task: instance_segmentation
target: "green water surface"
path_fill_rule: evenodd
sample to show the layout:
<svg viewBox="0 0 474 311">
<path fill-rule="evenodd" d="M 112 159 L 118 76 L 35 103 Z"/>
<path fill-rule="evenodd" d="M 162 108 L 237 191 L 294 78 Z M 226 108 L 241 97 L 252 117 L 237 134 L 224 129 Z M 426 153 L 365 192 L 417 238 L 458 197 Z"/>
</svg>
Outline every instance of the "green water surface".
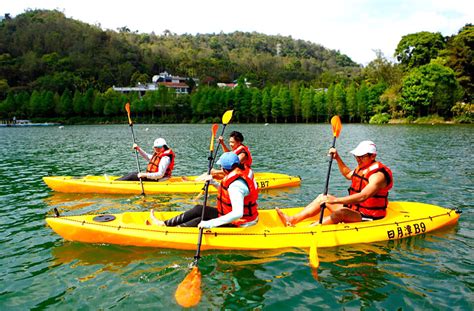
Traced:
<svg viewBox="0 0 474 311">
<path fill-rule="evenodd" d="M 252 252 L 205 251 L 199 265 L 202 272 L 203 298 L 197 309 L 268 310 L 364 309 L 407 310 L 470 310 L 474 309 L 473 200 L 474 162 L 473 158 L 474 126 L 390 126 L 344 125 L 336 146 L 347 164 L 354 167 L 355 161 L 348 153 L 360 140 L 371 139 L 377 143 L 380 161 L 390 166 L 394 174 L 395 186 L 389 197 L 393 201 L 418 201 L 462 210 L 460 221 L 456 226 L 421 236 L 395 241 L 319 249 L 321 265 L 316 274 L 309 268 L 307 252 L 300 249 Z M 0 257 L 0 310 L 50 309 L 54 310 L 141 309 L 180 309 L 173 297 L 176 288 L 186 275 L 194 252 L 173 250 L 74 243 L 65 241 L 45 225 L 45 217 L 55 207 L 65 214 L 104 213 L 155 210 L 184 210 L 192 206 L 192 195 L 135 196 L 53 193 L 40 179 L 46 175 L 120 175 L 136 169 L 134 155 L 131 150 L 131 134 L 128 125 L 26 128 L 0 128 L 1 145 L 0 152 L 0 238 L 2 249 Z M 260 208 L 304 206 L 323 190 L 328 166 L 326 153 L 332 141 L 331 125 L 248 125 L 230 124 L 225 131 L 240 130 L 253 153 L 255 171 L 269 171 L 302 176 L 302 187 L 262 192 L 260 199 Z M 206 170 L 211 125 L 135 125 L 135 134 L 140 145 L 149 150 L 155 137 L 163 136 L 177 154 L 174 175 L 200 174 Z M 345 196 L 348 183 L 333 165 L 329 192 Z"/>
</svg>

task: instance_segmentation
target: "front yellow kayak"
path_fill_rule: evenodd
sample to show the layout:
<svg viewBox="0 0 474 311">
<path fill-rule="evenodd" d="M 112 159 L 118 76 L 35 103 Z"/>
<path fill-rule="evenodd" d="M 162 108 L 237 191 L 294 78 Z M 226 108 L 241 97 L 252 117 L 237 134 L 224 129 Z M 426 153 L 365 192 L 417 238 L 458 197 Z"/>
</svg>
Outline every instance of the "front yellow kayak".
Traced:
<svg viewBox="0 0 474 311">
<path fill-rule="evenodd" d="M 318 220 L 319 216 L 300 223 L 294 227 L 285 227 L 280 220 L 275 210 L 259 210 L 259 221 L 256 225 L 245 228 L 213 228 L 204 230 L 201 249 L 258 250 L 288 248 L 309 248 L 317 242 L 317 247 L 331 247 L 341 245 L 400 239 L 425 233 L 454 224 L 458 221 L 459 215 L 457 211 L 427 204 L 410 202 L 390 202 L 387 215 L 384 219 L 359 223 L 316 226 L 310 226 L 313 222 Z M 128 212 L 120 214 L 46 217 L 46 221 L 52 229 L 66 240 L 90 243 L 100 243 L 191 250 L 195 250 L 199 230 L 195 228 L 163 227 L 147 224 L 151 221 L 148 212 Z M 178 212 L 155 212 L 157 219 L 165 220 L 180 213 Z M 282 209 L 286 213 L 295 215 L 301 208 Z"/>
<path fill-rule="evenodd" d="M 93 193 L 116 194 L 141 194 L 142 190 L 139 181 L 117 181 L 118 176 L 87 176 L 83 177 L 61 176 L 47 176 L 42 179 L 51 189 L 59 192 L 76 193 Z M 176 193 L 197 193 L 201 191 L 204 185 L 203 181 L 196 181 L 197 176 L 185 176 L 181 177 L 173 177 L 166 181 L 160 182 L 143 182 L 145 194 Z M 255 172 L 255 179 L 259 189 L 270 189 L 299 186 L 301 182 L 300 176 L 292 176 L 275 173 Z M 209 187 L 209 192 L 216 192 L 215 187 Z"/>
</svg>

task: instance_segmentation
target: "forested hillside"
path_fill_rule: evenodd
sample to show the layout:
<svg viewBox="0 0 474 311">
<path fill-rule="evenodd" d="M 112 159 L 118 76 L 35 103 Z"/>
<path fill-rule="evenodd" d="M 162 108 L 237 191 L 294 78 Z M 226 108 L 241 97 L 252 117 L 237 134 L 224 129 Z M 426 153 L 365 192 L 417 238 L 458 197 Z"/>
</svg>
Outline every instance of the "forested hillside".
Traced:
<svg viewBox="0 0 474 311">
<path fill-rule="evenodd" d="M 437 33 L 424 32 L 403 36 L 395 52 L 399 64 L 394 64 L 378 53 L 373 61 L 363 68 L 344 55 L 316 44 L 288 37 L 238 32 L 223 34 L 177 35 L 167 31 L 160 35 L 132 32 L 125 26 L 116 31 L 106 30 L 65 17 L 62 12 L 35 10 L 2 20 L 0 24 L 0 118 L 43 118 L 71 122 L 80 120 L 94 122 L 108 122 L 123 114 L 123 104 L 130 100 L 134 113 L 144 122 L 198 122 L 215 118 L 230 107 L 237 109 L 236 122 L 322 122 L 337 113 L 347 122 L 385 122 L 392 118 L 413 118 L 436 114 L 445 118 L 455 117 L 465 123 L 472 119 L 473 70 L 472 51 L 474 34 L 473 25 L 466 25 L 455 35 L 446 38 Z M 149 82 L 152 76 L 164 71 L 177 75 L 196 78 L 200 82 L 191 95 L 176 96 L 171 90 L 163 87 L 142 97 L 133 94 L 125 96 L 110 89 L 114 86 L 126 86 Z M 220 89 L 216 87 L 217 82 L 230 82 L 239 79 L 240 83 L 236 89 Z M 244 78 L 250 83 L 251 87 L 245 87 Z"/>
</svg>

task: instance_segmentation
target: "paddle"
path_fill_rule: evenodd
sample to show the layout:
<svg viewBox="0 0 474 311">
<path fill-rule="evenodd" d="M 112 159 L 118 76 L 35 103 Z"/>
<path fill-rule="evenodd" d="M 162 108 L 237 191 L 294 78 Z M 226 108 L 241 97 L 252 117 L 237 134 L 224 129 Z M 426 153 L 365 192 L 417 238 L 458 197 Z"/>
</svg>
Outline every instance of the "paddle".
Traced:
<svg viewBox="0 0 474 311">
<path fill-rule="evenodd" d="M 321 206 L 319 225 L 317 229 L 317 238 L 313 240 L 310 246 L 309 257 L 310 266 L 314 268 L 319 268 L 319 260 L 317 252 L 318 243 L 318 239 L 321 235 L 322 231 L 322 223 L 324 215 L 325 203 L 322 203 Z M 339 135 L 342 128 L 341 119 L 337 115 L 332 117 L 331 122 L 333 134 L 334 138 L 333 139 L 332 148 L 335 148 L 336 139 Z M 324 196 L 328 194 L 329 181 L 331 169 L 332 165 L 333 157 L 331 156 L 329 163 L 324 193 Z"/>
<path fill-rule="evenodd" d="M 202 242 L 203 228 L 199 229 L 197 248 L 194 260 L 191 265 L 193 266 L 192 270 L 178 286 L 175 294 L 175 298 L 179 305 L 186 307 L 191 307 L 197 305 L 201 298 L 201 274 L 198 268 L 198 262 L 200 258 L 200 251 Z M 209 175 L 213 166 L 214 158 L 217 153 L 214 153 L 214 142 L 218 126 L 215 123 L 212 128 L 212 132 L 210 146 L 208 169 L 207 174 Z M 204 219 L 205 209 L 207 205 L 208 191 L 210 180 L 205 182 L 204 193 L 204 202 L 202 210 L 201 219 Z M 224 113 L 222 118 L 223 130 L 221 135 L 223 135 L 225 127 L 231 120 L 233 111 L 229 110 Z"/>
<path fill-rule="evenodd" d="M 340 118 L 337 115 L 332 117 L 331 122 L 333 134 L 333 140 L 332 147 L 330 148 L 335 148 L 336 140 L 337 136 L 338 138 L 342 128 L 342 126 Z M 327 195 L 328 193 L 329 182 L 331 169 L 333 160 L 333 156 L 331 156 L 330 159 L 329 164 L 326 181 L 325 186 L 324 195 Z M 323 203 L 322 202 L 321 207 L 320 218 L 319 222 L 321 225 L 323 220 L 324 214 L 324 210 L 327 204 Z"/>
<path fill-rule="evenodd" d="M 128 117 L 129 127 L 130 125 L 132 136 L 133 141 L 134 145 L 136 142 L 133 127 L 133 123 L 131 119 L 130 112 L 130 104 L 128 103 L 125 104 L 125 109 L 127 113 Z M 137 174 L 141 172 L 138 156 L 138 152 L 135 148 L 136 162 L 138 172 Z M 142 194 L 144 197 L 145 193 L 143 183 L 141 178 L 139 178 L 140 183 L 142 191 L 141 195 Z"/>
</svg>

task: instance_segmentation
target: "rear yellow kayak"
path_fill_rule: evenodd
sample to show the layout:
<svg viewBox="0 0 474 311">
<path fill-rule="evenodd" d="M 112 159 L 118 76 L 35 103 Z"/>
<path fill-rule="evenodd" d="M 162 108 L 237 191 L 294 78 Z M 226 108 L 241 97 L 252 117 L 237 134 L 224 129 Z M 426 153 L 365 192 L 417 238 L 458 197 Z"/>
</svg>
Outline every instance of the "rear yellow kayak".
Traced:
<svg viewBox="0 0 474 311">
<path fill-rule="evenodd" d="M 205 229 L 202 242 L 202 249 L 257 250 L 287 248 L 310 248 L 317 240 L 317 247 L 331 247 L 340 245 L 372 242 L 399 239 L 426 233 L 447 226 L 455 224 L 458 220 L 460 214 L 456 211 L 428 204 L 409 202 L 390 202 L 387 217 L 380 220 L 359 223 L 316 226 L 310 226 L 319 216 L 300 223 L 295 227 L 285 227 L 274 210 L 260 210 L 259 215 L 259 221 L 257 225 L 245 228 L 219 228 Z M 199 231 L 197 228 L 162 227 L 146 224 L 150 221 L 148 212 L 127 212 L 119 214 L 47 217 L 46 221 L 51 228 L 66 240 L 90 243 L 102 243 L 190 250 L 195 250 Z M 165 220 L 178 214 L 179 212 L 156 212 L 157 219 Z M 285 213 L 292 214 L 297 213 L 301 208 L 282 209 Z"/>
<path fill-rule="evenodd" d="M 59 192 L 76 193 L 95 193 L 118 194 L 141 194 L 141 189 L 140 182 L 136 181 L 117 181 L 118 176 L 87 176 L 83 177 L 61 176 L 47 176 L 42 179 L 51 189 Z M 182 177 L 173 177 L 166 181 L 162 182 L 143 182 L 145 194 L 176 193 L 192 193 L 196 194 L 202 190 L 204 183 L 201 181 L 196 181 L 197 176 L 186 176 Z M 291 176 L 283 174 L 273 173 L 257 173 L 255 175 L 255 179 L 258 185 L 259 189 L 269 189 L 299 186 L 301 182 L 301 178 L 297 176 Z M 216 192 L 215 187 L 209 187 L 209 192 Z"/>
</svg>

